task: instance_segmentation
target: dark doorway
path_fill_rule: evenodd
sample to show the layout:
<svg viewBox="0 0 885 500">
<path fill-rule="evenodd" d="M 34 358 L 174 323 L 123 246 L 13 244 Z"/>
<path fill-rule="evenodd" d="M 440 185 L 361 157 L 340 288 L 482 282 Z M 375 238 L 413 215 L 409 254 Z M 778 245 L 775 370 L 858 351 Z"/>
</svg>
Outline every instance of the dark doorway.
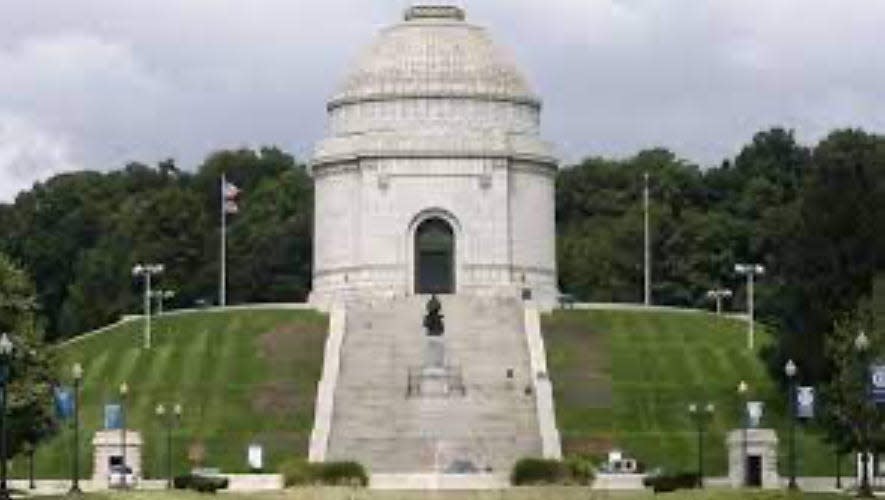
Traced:
<svg viewBox="0 0 885 500">
<path fill-rule="evenodd" d="M 454 264 L 455 250 L 455 243 L 452 228 L 446 221 L 438 218 L 432 218 L 422 222 L 416 229 L 415 238 L 415 292 L 421 294 L 450 294 L 455 292 L 455 268 Z"/>
<path fill-rule="evenodd" d="M 747 487 L 762 487 L 762 461 L 760 456 L 756 455 L 747 456 Z"/>
</svg>

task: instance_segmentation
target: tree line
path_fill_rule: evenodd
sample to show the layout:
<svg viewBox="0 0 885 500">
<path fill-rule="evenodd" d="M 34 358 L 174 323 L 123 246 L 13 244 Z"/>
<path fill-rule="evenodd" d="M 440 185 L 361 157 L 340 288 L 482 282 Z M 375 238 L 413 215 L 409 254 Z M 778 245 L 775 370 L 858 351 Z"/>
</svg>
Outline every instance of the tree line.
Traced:
<svg viewBox="0 0 885 500">
<path fill-rule="evenodd" d="M 823 348 L 837 321 L 871 296 L 873 280 L 885 267 L 885 138 L 856 129 L 835 130 L 813 146 L 801 145 L 790 130 L 775 128 L 757 133 L 736 156 L 705 170 L 659 147 L 622 159 L 594 157 L 561 169 L 556 184 L 557 249 L 561 290 L 585 301 L 641 301 L 643 285 L 643 175 L 650 174 L 651 202 L 653 301 L 659 304 L 708 308 L 706 290 L 727 286 L 735 292 L 729 308 L 742 310 L 746 301 L 743 278 L 732 271 L 736 262 L 759 262 L 768 270 L 758 283 L 756 301 L 760 317 L 778 331 L 778 345 L 767 353 L 773 372 L 788 356 L 796 360 L 808 382 L 824 379 L 830 363 Z M 0 205 L 0 250 L 33 278 L 45 340 L 52 342 L 76 335 L 141 309 L 141 283 L 129 273 L 136 262 L 161 262 L 167 266 L 157 285 L 177 292 L 166 307 L 189 307 L 216 302 L 218 282 L 220 190 L 221 172 L 242 190 L 239 213 L 228 218 L 228 291 L 230 303 L 304 300 L 310 291 L 313 193 L 306 166 L 277 148 L 226 150 L 212 154 L 192 172 L 178 168 L 171 159 L 152 166 L 133 162 L 121 170 L 105 173 L 85 171 L 58 175 L 18 195 L 13 204 Z"/>
</svg>

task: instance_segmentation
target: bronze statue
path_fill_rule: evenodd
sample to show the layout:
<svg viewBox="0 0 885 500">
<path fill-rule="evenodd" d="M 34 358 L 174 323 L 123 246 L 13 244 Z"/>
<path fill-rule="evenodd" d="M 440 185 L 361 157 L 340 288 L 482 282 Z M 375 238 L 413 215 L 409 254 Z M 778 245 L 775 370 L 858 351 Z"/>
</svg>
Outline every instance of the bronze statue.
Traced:
<svg viewBox="0 0 885 500">
<path fill-rule="evenodd" d="M 434 293 L 426 304 L 427 313 L 424 318 L 423 325 L 425 327 L 428 336 L 442 336 L 444 332 L 443 316 L 441 313 L 441 304 Z"/>
</svg>

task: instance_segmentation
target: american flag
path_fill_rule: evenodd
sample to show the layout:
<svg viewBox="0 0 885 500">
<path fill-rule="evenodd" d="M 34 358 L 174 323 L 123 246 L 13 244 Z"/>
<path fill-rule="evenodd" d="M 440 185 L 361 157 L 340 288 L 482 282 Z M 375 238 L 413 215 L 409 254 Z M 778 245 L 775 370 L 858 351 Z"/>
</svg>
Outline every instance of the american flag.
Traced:
<svg viewBox="0 0 885 500">
<path fill-rule="evenodd" d="M 236 214 L 238 211 L 237 198 L 240 192 L 240 189 L 232 183 L 224 181 L 222 187 L 222 197 L 224 205 L 224 211 L 228 214 Z"/>
</svg>

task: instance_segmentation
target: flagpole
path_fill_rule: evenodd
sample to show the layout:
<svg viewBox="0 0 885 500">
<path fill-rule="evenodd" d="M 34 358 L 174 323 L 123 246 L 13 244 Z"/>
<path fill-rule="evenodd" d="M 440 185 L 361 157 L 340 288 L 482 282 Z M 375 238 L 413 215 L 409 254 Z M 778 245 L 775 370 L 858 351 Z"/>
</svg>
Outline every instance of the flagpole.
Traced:
<svg viewBox="0 0 885 500">
<path fill-rule="evenodd" d="M 644 210 L 644 294 L 643 301 L 645 306 L 651 305 L 651 263 L 650 240 L 649 200 L 649 175 L 646 171 L 644 175 L 643 204 Z"/>
<path fill-rule="evenodd" d="M 227 185 L 226 178 L 226 174 L 222 172 L 221 185 L 221 189 L 219 190 L 221 225 L 220 262 L 219 304 L 222 308 L 226 306 L 226 203 L 225 190 Z"/>
</svg>

